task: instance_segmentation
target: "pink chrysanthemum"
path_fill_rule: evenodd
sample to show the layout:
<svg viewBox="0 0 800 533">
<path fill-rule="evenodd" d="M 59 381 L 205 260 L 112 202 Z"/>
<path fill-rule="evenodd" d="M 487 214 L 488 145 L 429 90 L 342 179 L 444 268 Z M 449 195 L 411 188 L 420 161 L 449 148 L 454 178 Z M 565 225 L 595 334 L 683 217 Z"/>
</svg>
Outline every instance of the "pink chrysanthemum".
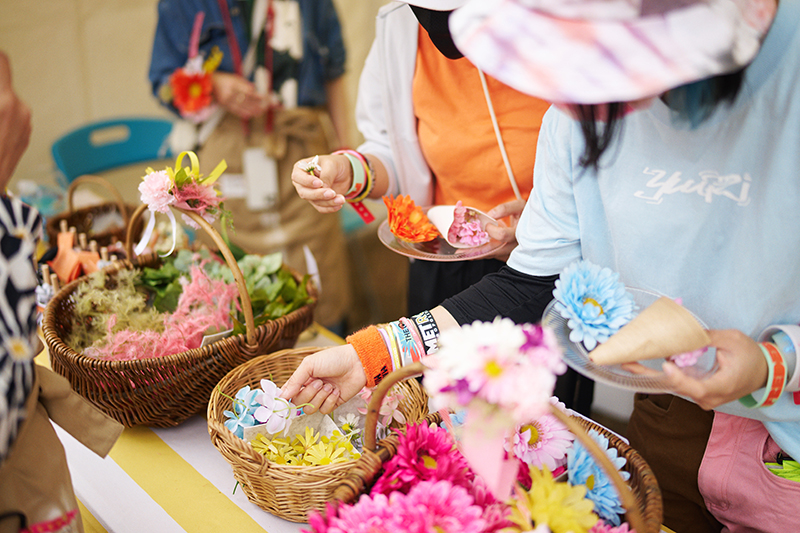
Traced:
<svg viewBox="0 0 800 533">
<path fill-rule="evenodd" d="M 142 203 L 146 204 L 151 211 L 161 213 L 166 213 L 170 205 L 174 204 L 176 200 L 171 191 L 173 183 L 166 171 L 161 170 L 148 173 L 139 185 L 140 196 Z"/>
<path fill-rule="evenodd" d="M 602 520 L 599 520 L 589 531 L 589 533 L 636 533 L 636 529 L 629 529 L 629 524 L 626 522 L 617 527 L 608 524 Z"/>
<path fill-rule="evenodd" d="M 481 508 L 475 505 L 473 499 L 463 487 L 455 486 L 447 480 L 435 482 L 422 482 L 412 487 L 408 494 L 394 492 L 388 498 L 382 494 L 376 494 L 371 497 L 362 496 L 354 506 L 340 507 L 338 517 L 332 518 L 327 525 L 326 533 L 393 533 L 401 531 L 411 533 L 425 533 L 433 531 L 444 533 L 481 533 L 486 530 Z"/>
<path fill-rule="evenodd" d="M 541 468 L 545 466 L 552 471 L 566 463 L 566 453 L 574 438 L 573 434 L 552 414 L 545 414 L 530 423 L 518 426 L 514 435 L 505 442 L 505 449 L 529 465 Z M 554 397 L 550 401 L 563 410 L 565 406 Z"/>
<path fill-rule="evenodd" d="M 407 493 L 410 488 L 421 481 L 436 480 L 447 480 L 458 486 L 469 487 L 474 476 L 462 454 L 456 450 L 453 442 L 448 432 L 436 426 L 432 427 L 422 423 L 407 426 L 405 434 L 401 432 L 396 455 L 384 465 L 385 472 L 373 486 L 372 493 L 381 493 L 386 494 L 396 491 Z"/>
</svg>

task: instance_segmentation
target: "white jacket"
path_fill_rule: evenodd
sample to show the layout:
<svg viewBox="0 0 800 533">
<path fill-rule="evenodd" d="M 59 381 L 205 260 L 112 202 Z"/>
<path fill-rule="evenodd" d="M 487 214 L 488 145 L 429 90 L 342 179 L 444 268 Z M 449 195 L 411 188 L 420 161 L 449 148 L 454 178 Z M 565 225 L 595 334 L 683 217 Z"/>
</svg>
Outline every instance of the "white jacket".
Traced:
<svg viewBox="0 0 800 533">
<path fill-rule="evenodd" d="M 417 205 L 433 205 L 433 177 L 420 147 L 412 98 L 412 84 L 416 60 L 419 24 L 407 3 L 393 2 L 379 9 L 376 22 L 376 36 L 367 58 L 360 78 L 356 109 L 356 120 L 358 128 L 366 140 L 357 150 L 379 157 L 389 174 L 389 186 L 387 194 L 408 194 Z"/>
</svg>

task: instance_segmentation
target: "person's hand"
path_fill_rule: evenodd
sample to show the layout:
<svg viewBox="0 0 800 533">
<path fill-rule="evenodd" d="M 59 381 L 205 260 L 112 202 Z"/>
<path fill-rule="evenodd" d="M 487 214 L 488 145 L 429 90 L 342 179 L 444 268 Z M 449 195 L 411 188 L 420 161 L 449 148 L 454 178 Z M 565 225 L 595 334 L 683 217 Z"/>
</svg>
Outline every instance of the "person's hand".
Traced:
<svg viewBox="0 0 800 533">
<path fill-rule="evenodd" d="M 311 157 L 299 160 L 293 167 L 292 174 L 292 182 L 299 196 L 308 201 L 321 213 L 332 213 L 340 210 L 345 203 L 344 195 L 349 189 L 352 184 L 353 178 L 351 165 L 347 156 L 341 154 L 335 155 L 319 156 L 318 164 L 319 169 L 312 172 L 307 171 L 312 161 Z"/>
<path fill-rule="evenodd" d="M 504 245 L 496 250 L 490 257 L 504 261 L 506 261 L 511 252 L 517 245 L 515 234 L 516 228 L 521 214 L 525 206 L 525 200 L 515 199 L 492 208 L 487 214 L 493 218 L 498 220 L 508 217 L 509 225 L 488 224 L 485 229 L 491 238 L 504 243 Z"/>
<path fill-rule="evenodd" d="M 636 363 L 621 365 L 624 369 L 637 374 L 659 375 L 665 380 L 667 388 L 676 394 L 689 398 L 706 410 L 714 409 L 720 405 L 736 400 L 765 386 L 768 375 L 767 364 L 764 355 L 756 342 L 739 330 L 707 330 L 711 341 L 710 345 L 716 348 L 717 369 L 712 375 L 700 379 L 689 376 L 673 363 L 665 362 L 662 367 L 663 374 Z"/>
<path fill-rule="evenodd" d="M 304 407 L 304 412 L 310 414 L 318 410 L 327 415 L 336 407 L 356 395 L 365 385 L 367 380 L 360 360 L 354 348 L 348 344 L 318 352 L 305 357 L 293 374 L 281 389 L 281 398 L 290 399 L 294 405 L 312 404 Z"/>
<path fill-rule="evenodd" d="M 0 51 L 0 191 L 4 190 L 29 143 L 31 132 L 31 112 L 27 105 L 19 99 L 13 89 L 10 63 L 6 54 Z"/>
<path fill-rule="evenodd" d="M 256 91 L 255 85 L 237 74 L 222 72 L 214 72 L 212 76 L 214 95 L 218 104 L 231 113 L 243 119 L 249 119 L 255 116 L 261 115 L 266 112 L 268 105 L 268 98 Z"/>
</svg>

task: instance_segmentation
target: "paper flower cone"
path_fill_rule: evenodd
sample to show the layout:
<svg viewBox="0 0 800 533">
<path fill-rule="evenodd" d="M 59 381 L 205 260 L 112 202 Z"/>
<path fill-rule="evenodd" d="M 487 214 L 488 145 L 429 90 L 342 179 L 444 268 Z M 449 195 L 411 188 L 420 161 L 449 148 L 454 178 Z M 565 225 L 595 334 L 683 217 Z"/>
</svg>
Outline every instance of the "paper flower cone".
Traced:
<svg viewBox="0 0 800 533">
<path fill-rule="evenodd" d="M 607 340 L 589 353 L 589 358 L 597 364 L 608 365 L 668 357 L 673 355 L 691 351 L 707 346 L 711 341 L 704 329 L 686 309 L 668 297 L 661 297 L 635 317 Z"/>
<path fill-rule="evenodd" d="M 455 220 L 455 210 L 459 206 L 449 205 L 431 207 L 428 211 L 427 216 L 443 237 L 450 245 L 456 248 L 471 248 L 486 243 L 473 244 L 465 243 L 458 240 L 453 236 L 450 230 Z M 480 229 L 483 231 L 488 223 L 493 223 L 497 224 L 497 221 L 476 208 L 466 207 L 467 211 L 473 214 L 480 221 Z"/>
</svg>

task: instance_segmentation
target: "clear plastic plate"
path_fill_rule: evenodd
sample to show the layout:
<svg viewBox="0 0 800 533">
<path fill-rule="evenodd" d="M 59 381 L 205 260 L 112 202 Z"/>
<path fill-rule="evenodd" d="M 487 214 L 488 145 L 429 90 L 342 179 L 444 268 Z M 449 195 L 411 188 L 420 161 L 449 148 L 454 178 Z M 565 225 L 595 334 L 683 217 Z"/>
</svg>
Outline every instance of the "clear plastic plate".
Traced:
<svg viewBox="0 0 800 533">
<path fill-rule="evenodd" d="M 503 242 L 493 239 L 489 242 L 480 246 L 468 248 L 455 248 L 440 236 L 431 241 L 420 243 L 411 243 L 396 238 L 389 226 L 388 220 L 384 220 L 379 227 L 378 236 L 381 242 L 392 251 L 408 257 L 430 261 L 447 262 L 478 259 L 490 256 L 497 250 L 503 246 Z M 426 213 L 430 207 L 425 207 L 421 210 Z"/>
<path fill-rule="evenodd" d="M 567 365 L 583 375 L 603 383 L 620 388 L 639 392 L 658 393 L 672 392 L 666 387 L 662 375 L 635 374 L 624 369 L 619 365 L 598 365 L 591 360 L 583 343 L 576 343 L 569 340 L 570 329 L 567 324 L 568 320 L 562 317 L 555 308 L 555 299 L 548 304 L 543 314 L 542 325 L 552 328 L 563 350 L 563 358 Z M 716 360 L 714 347 L 709 347 L 693 366 L 682 368 L 683 372 L 692 377 L 702 378 L 714 372 Z M 657 300 L 661 295 L 650 291 L 628 288 L 628 292 L 632 295 L 637 307 L 633 314 L 637 314 Z M 659 358 L 638 362 L 651 369 L 660 372 L 665 359 Z M 704 322 L 692 313 L 702 327 L 707 328 Z"/>
</svg>

